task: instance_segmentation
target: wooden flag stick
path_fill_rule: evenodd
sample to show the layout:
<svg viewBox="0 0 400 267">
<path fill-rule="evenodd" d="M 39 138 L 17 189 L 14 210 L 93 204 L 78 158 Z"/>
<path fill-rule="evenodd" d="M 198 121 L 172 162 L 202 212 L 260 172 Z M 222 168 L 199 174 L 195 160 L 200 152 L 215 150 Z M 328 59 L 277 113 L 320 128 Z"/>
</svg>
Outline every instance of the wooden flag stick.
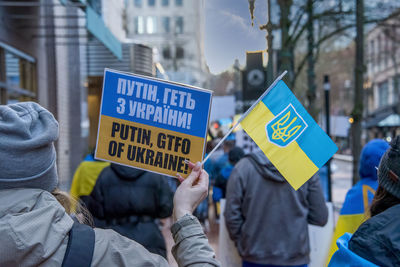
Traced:
<svg viewBox="0 0 400 267">
<path fill-rule="evenodd" d="M 228 132 L 219 142 L 214 148 L 207 156 L 202 162 L 201 165 L 205 165 L 204 164 L 209 158 L 219 147 L 232 132 L 241 122 L 254 108 L 272 89 L 283 77 L 287 72 L 286 69 L 269 87 L 252 105 L 240 118 L 236 123 Z"/>
</svg>

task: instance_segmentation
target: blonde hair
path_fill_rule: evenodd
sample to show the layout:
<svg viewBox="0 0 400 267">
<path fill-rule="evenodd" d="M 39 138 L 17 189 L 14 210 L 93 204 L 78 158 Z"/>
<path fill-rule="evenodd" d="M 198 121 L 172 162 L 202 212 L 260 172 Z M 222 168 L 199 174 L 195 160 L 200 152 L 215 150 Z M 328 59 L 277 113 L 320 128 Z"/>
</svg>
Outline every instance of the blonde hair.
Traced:
<svg viewBox="0 0 400 267">
<path fill-rule="evenodd" d="M 67 213 L 72 216 L 75 216 L 79 223 L 86 224 L 93 227 L 94 225 L 93 218 L 92 216 L 86 207 L 77 199 L 70 195 L 66 192 L 60 190 L 60 189 L 57 188 L 51 193 L 64 208 Z"/>
</svg>

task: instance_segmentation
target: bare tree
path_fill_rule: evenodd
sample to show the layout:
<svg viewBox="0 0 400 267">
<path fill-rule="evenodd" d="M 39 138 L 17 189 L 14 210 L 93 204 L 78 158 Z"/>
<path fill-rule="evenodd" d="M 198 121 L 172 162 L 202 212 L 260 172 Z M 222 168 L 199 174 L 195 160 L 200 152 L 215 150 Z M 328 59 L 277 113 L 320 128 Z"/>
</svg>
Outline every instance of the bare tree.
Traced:
<svg viewBox="0 0 400 267">
<path fill-rule="evenodd" d="M 295 86 L 296 80 L 306 65 L 307 69 L 307 79 L 308 83 L 306 107 L 313 117 L 316 118 L 318 111 L 315 106 L 316 96 L 315 73 L 314 67 L 319 55 L 319 50 L 322 44 L 329 40 L 334 41 L 335 37 L 346 35 L 352 39 L 356 33 L 356 57 L 354 79 L 354 106 L 351 114 L 354 120 L 352 127 L 352 134 L 353 172 L 353 183 L 358 182 L 358 171 L 359 157 L 361 150 L 361 125 L 363 109 L 364 53 L 363 49 L 364 43 L 364 25 L 375 23 L 382 23 L 395 9 L 400 7 L 400 1 L 383 2 L 378 0 L 369 0 L 364 8 L 363 0 L 350 1 L 334 0 L 334 4 L 327 4 L 328 1 L 320 0 L 276 0 L 280 15 L 278 24 L 281 37 L 281 44 L 279 56 L 279 71 L 288 70 L 289 74 L 285 80 L 292 90 Z M 302 57 L 295 63 L 295 49 L 306 50 Z M 396 54 L 392 53 L 395 67 L 397 68 Z M 305 38 L 307 42 L 306 49 L 301 43 Z M 303 36 L 307 33 L 307 37 Z"/>
<path fill-rule="evenodd" d="M 354 105 L 352 113 L 352 116 L 354 120 L 351 127 L 353 163 L 353 184 L 357 183 L 359 179 L 358 169 L 359 163 L 359 159 L 361 151 L 361 138 L 362 130 L 361 126 L 363 111 L 363 86 L 364 62 L 364 0 L 356 0 L 356 46 L 355 69 L 355 86 Z"/>
</svg>

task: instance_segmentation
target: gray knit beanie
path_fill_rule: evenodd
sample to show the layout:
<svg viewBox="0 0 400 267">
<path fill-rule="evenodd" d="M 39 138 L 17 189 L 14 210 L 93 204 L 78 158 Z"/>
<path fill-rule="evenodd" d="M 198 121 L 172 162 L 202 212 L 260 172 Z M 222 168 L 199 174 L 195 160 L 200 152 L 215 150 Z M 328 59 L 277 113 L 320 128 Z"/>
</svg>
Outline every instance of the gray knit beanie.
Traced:
<svg viewBox="0 0 400 267">
<path fill-rule="evenodd" d="M 19 188 L 39 188 L 50 192 L 55 189 L 58 183 L 58 179 L 56 167 L 56 154 L 53 142 L 57 140 L 58 136 L 58 123 L 50 112 L 36 103 L 32 102 L 23 102 L 9 105 L 0 105 L 0 189 Z"/>
<path fill-rule="evenodd" d="M 378 170 L 378 174 L 379 184 L 387 191 L 394 196 L 400 199 L 400 136 L 395 137 L 390 144 L 390 148 L 386 151 L 381 160 Z"/>
</svg>

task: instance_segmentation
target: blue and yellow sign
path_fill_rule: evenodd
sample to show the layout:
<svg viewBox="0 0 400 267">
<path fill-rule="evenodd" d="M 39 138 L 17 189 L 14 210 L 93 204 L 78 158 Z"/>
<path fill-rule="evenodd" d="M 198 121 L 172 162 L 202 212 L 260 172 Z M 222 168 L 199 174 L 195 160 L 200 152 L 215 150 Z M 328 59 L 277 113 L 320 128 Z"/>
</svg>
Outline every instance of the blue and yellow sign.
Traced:
<svg viewBox="0 0 400 267">
<path fill-rule="evenodd" d="M 195 162 L 201 161 L 203 157 L 212 94 L 211 91 L 143 76 L 124 73 L 112 70 L 106 69 L 104 75 L 104 81 L 97 142 L 95 158 L 117 163 L 167 175 L 174 176 L 179 172 L 183 177 L 187 176 L 188 167 L 184 160 Z"/>
</svg>

